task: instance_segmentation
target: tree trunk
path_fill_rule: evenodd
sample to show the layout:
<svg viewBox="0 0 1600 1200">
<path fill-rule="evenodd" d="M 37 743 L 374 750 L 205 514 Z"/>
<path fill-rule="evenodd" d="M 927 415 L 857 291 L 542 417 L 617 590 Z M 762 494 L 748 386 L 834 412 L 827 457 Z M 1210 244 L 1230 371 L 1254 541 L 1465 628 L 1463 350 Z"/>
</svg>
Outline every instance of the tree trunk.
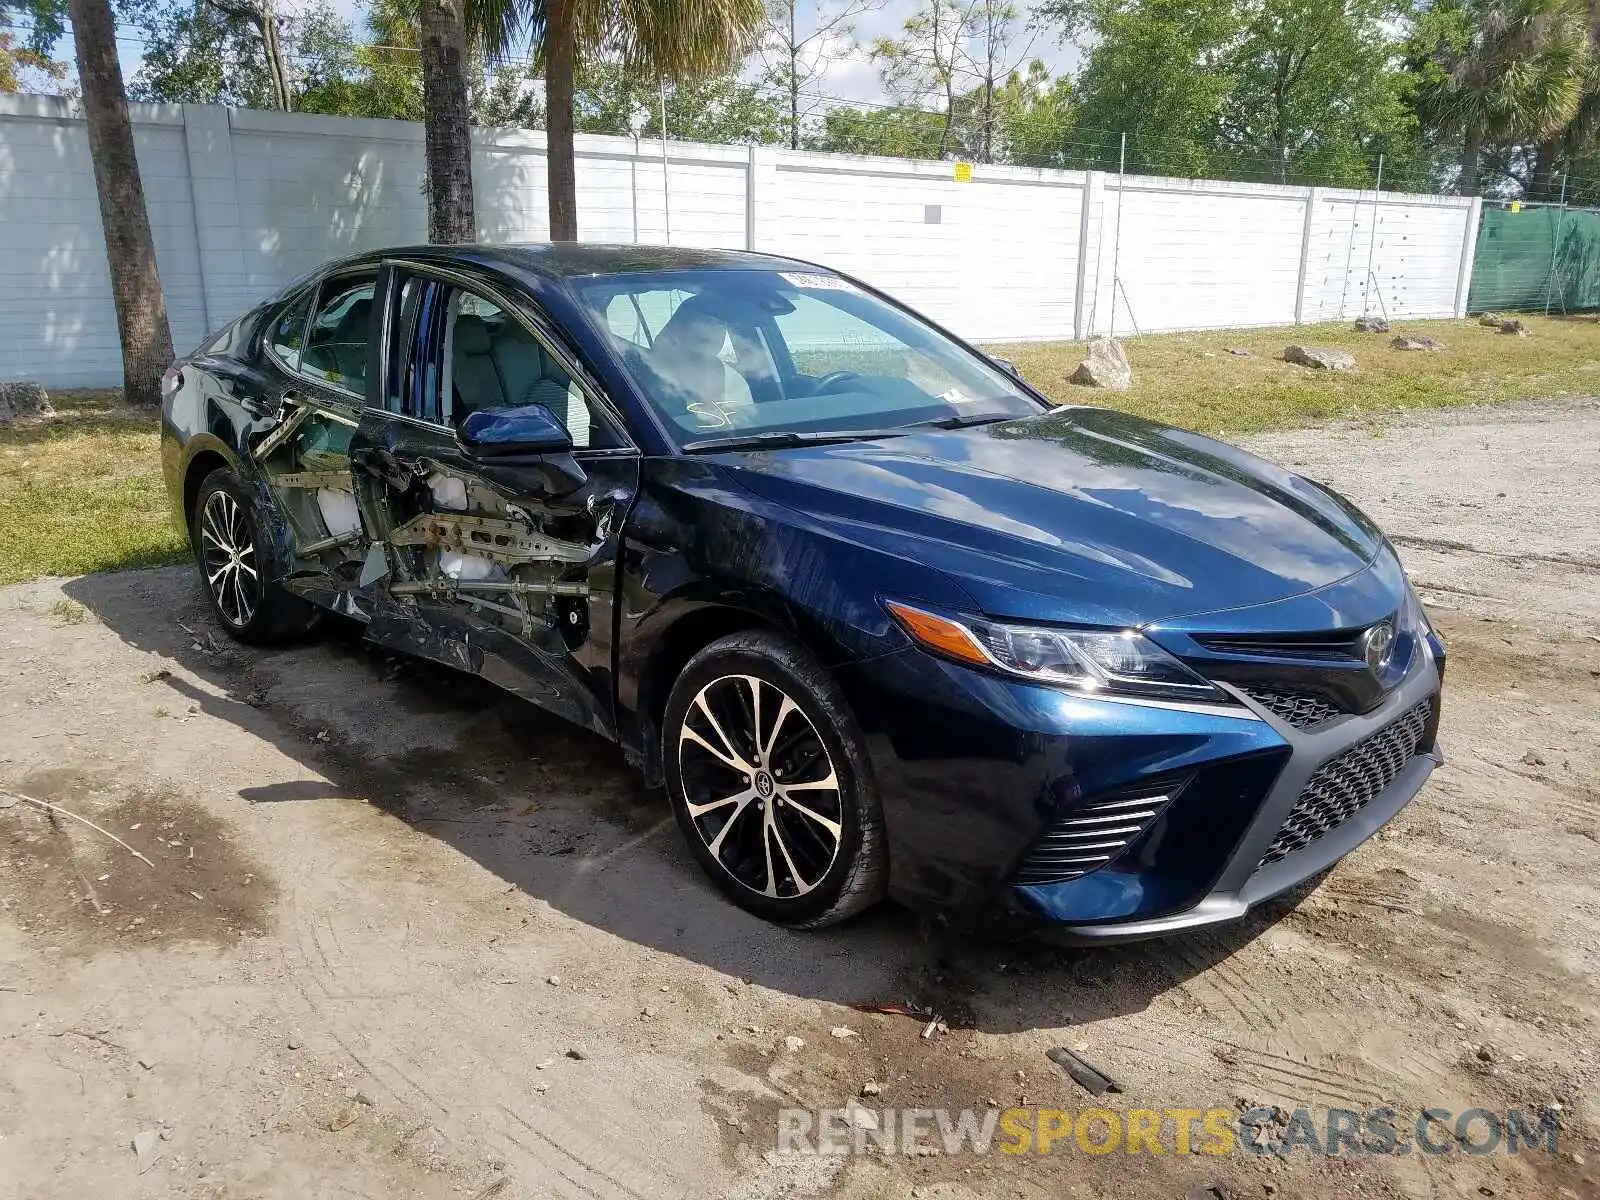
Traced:
<svg viewBox="0 0 1600 1200">
<path fill-rule="evenodd" d="M 1461 158 L 1461 166 L 1457 189 L 1459 195 L 1476 195 L 1478 188 L 1478 175 L 1481 144 L 1481 138 L 1475 133 L 1469 132 L 1465 138 Z"/>
<path fill-rule="evenodd" d="M 274 91 L 275 104 L 280 111 L 291 112 L 293 95 L 291 88 L 288 68 L 284 58 L 278 36 L 278 21 L 272 0 L 264 0 L 258 12 L 258 27 L 263 43 L 266 60 Z"/>
<path fill-rule="evenodd" d="M 574 119 L 574 96 L 576 48 L 572 0 L 549 0 L 546 30 L 547 178 L 550 234 L 552 241 L 576 241 L 578 237 L 575 179 Z"/>
<path fill-rule="evenodd" d="M 422 0 L 420 7 L 421 54 L 425 127 L 426 184 L 429 214 L 428 239 L 435 244 L 470 243 L 477 240 L 471 162 L 471 129 L 467 78 L 470 69 L 463 0 Z"/>
<path fill-rule="evenodd" d="M 69 0 L 75 49 L 122 351 L 124 395 L 129 402 L 157 406 L 161 403 L 161 377 L 174 358 L 171 336 L 136 155 L 115 39 L 115 22 L 108 0 Z"/>
<path fill-rule="evenodd" d="M 1529 199 L 1548 201 L 1556 199 L 1558 190 L 1555 183 L 1556 168 L 1560 147 L 1557 139 L 1553 138 L 1538 144 L 1528 190 Z"/>
<path fill-rule="evenodd" d="M 798 111 L 799 78 L 798 73 L 799 48 L 796 40 L 797 36 L 796 14 L 797 0 L 788 0 L 789 34 L 788 42 L 786 47 L 789 59 L 788 85 L 790 110 L 790 149 L 798 149 L 799 116 Z"/>
</svg>

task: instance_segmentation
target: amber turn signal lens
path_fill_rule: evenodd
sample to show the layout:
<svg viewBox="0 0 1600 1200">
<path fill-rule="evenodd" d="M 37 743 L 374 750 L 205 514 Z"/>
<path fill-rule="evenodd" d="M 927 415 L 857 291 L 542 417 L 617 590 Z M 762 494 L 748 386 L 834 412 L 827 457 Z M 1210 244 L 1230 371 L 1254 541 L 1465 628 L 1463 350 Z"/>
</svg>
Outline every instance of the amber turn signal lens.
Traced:
<svg viewBox="0 0 1600 1200">
<path fill-rule="evenodd" d="M 987 665 L 989 661 L 969 631 L 959 623 L 919 609 L 892 601 L 886 603 L 886 607 L 912 638 L 932 650 L 963 661 L 979 665 Z"/>
</svg>

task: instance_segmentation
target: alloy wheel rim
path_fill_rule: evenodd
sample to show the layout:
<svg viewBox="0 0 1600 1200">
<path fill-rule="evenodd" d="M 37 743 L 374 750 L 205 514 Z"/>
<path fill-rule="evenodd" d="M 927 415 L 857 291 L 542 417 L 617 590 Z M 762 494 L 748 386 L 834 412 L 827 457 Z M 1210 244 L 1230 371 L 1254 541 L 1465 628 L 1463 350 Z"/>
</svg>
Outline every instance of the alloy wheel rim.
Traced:
<svg viewBox="0 0 1600 1200">
<path fill-rule="evenodd" d="M 769 899 L 794 900 L 811 892 L 822 882 L 838 857 L 842 838 L 843 799 L 835 766 L 814 724 L 792 698 L 771 682 L 747 675 L 728 675 L 706 683 L 691 702 L 678 732 L 678 765 L 688 813 L 701 842 L 721 868 L 740 885 Z"/>
<path fill-rule="evenodd" d="M 243 507 L 226 491 L 216 491 L 209 496 L 203 509 L 200 527 L 203 566 L 208 587 L 223 618 L 234 627 L 246 626 L 256 611 L 260 593 L 258 568 L 253 536 Z"/>
</svg>

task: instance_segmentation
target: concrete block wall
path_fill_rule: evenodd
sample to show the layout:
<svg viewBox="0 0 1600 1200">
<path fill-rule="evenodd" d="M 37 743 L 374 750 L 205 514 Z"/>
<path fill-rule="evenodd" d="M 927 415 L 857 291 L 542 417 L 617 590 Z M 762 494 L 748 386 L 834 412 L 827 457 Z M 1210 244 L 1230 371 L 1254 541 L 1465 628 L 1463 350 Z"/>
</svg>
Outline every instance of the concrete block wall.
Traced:
<svg viewBox="0 0 1600 1200">
<path fill-rule="evenodd" d="M 1368 308 L 1396 317 L 1464 314 L 1478 214 L 1476 200 L 979 166 L 960 181 L 952 164 L 676 142 L 654 142 L 608 137 L 578 138 L 579 233 L 585 240 L 756 249 L 814 261 L 852 273 L 975 341 L 1063 339 L 1110 331 L 1125 333 L 1346 319 Z M 339 254 L 425 239 L 422 129 L 413 123 L 184 106 L 135 106 L 131 114 L 175 342 L 180 352 L 285 283 Z M 115 385 L 120 361 L 94 182 L 81 115 L 74 102 L 48 97 L 0 96 L 0 378 L 34 378 L 51 387 Z M 479 235 L 485 241 L 538 241 L 548 236 L 544 136 L 539 130 L 478 130 L 473 149 Z"/>
</svg>

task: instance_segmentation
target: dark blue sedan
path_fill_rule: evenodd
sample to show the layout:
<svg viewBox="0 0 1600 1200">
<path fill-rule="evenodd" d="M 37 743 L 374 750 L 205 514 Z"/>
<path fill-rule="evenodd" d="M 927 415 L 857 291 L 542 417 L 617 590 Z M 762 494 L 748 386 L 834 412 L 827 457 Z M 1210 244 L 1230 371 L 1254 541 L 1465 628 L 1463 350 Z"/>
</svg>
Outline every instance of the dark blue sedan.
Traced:
<svg viewBox="0 0 1600 1200">
<path fill-rule="evenodd" d="M 362 622 L 370 641 L 469 671 L 614 740 L 652 785 L 665 784 L 686 841 L 709 876 L 737 905 L 791 927 L 828 925 L 889 896 L 948 910 L 1009 910 L 1081 941 L 1139 938 L 1226 920 L 1324 870 L 1396 815 L 1436 766 L 1443 651 L 1383 534 L 1330 490 L 1206 437 L 1093 407 L 1053 407 L 1000 364 L 863 284 L 812 264 L 752 254 L 565 244 L 516 247 L 413 247 L 343 259 L 299 281 L 215 335 L 166 375 L 163 467 L 218 621 L 238 640 L 267 644 L 304 635 L 325 609 Z"/>
</svg>

